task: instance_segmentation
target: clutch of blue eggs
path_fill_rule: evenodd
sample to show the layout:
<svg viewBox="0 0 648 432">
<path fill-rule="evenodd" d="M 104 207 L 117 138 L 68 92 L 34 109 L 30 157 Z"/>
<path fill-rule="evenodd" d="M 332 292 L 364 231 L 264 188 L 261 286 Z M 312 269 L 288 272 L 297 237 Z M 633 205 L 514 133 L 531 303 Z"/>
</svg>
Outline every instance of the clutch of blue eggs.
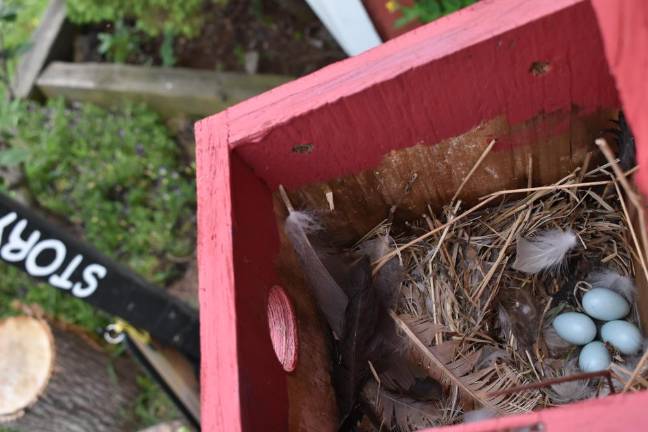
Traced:
<svg viewBox="0 0 648 432">
<path fill-rule="evenodd" d="M 585 282 L 575 288 L 576 298 L 580 300 L 577 310 L 562 312 L 553 318 L 552 327 L 556 334 L 565 342 L 579 348 L 578 363 L 579 369 L 584 372 L 596 372 L 608 369 L 615 355 L 627 360 L 643 351 L 644 342 L 642 334 L 638 326 L 638 314 L 634 305 L 634 286 L 630 279 L 611 270 L 602 270 L 591 274 Z"/>
</svg>

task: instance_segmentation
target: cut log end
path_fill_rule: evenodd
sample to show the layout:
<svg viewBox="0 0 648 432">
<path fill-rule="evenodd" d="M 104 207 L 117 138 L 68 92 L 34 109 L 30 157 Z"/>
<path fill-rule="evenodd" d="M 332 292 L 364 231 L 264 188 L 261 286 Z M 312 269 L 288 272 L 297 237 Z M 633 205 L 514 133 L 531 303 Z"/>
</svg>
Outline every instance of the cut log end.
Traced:
<svg viewBox="0 0 648 432">
<path fill-rule="evenodd" d="M 55 356 L 55 349 L 53 336 L 47 323 L 36 318 L 25 316 L 19 316 L 0 319 L 0 422 L 10 421 L 20 417 L 25 409 L 35 403 L 46 387 L 52 373 Z"/>
</svg>

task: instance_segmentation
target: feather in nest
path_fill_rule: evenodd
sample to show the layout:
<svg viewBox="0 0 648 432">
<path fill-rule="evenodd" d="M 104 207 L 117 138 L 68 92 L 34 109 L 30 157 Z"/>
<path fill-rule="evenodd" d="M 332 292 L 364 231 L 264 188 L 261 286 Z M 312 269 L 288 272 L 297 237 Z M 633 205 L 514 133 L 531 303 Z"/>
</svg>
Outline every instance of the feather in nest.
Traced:
<svg viewBox="0 0 648 432">
<path fill-rule="evenodd" d="M 629 278 L 609 269 L 596 271 L 588 275 L 587 282 L 594 288 L 606 288 L 616 292 L 624 297 L 631 305 L 634 302 L 635 288 L 633 281 Z"/>
<path fill-rule="evenodd" d="M 498 364 L 476 371 L 474 369 L 482 354 L 480 349 L 469 352 L 450 362 L 445 362 L 429 348 L 417 334 L 401 319 L 392 312 L 392 317 L 404 332 L 410 342 L 410 354 L 427 369 L 430 376 L 438 380 L 443 384 L 456 386 L 465 404 L 474 403 L 481 407 L 493 409 L 500 413 L 511 413 L 528 411 L 536 406 L 541 397 L 539 392 L 530 392 L 519 394 L 505 395 L 490 397 L 487 393 L 523 384 L 523 380 L 515 371 L 505 364 Z"/>
<path fill-rule="evenodd" d="M 564 231 L 557 229 L 552 229 L 538 233 L 533 239 L 518 238 L 516 244 L 516 260 L 511 267 L 517 270 L 529 274 L 535 274 L 541 271 L 551 269 L 560 265 L 563 261 L 566 255 L 577 243 L 577 238 L 575 233 L 570 230 Z"/>
<path fill-rule="evenodd" d="M 372 381 L 368 383 L 363 392 L 363 397 L 374 406 L 376 412 L 382 419 L 382 425 L 388 426 L 388 430 L 396 430 L 400 432 L 407 432 L 414 431 L 428 427 L 435 424 L 444 414 L 441 402 L 437 401 L 420 401 L 388 391 Z"/>
<path fill-rule="evenodd" d="M 438 399 L 442 396 L 442 390 L 440 384 L 435 380 L 431 379 L 422 367 L 408 358 L 407 347 L 400 336 L 394 334 L 397 341 L 392 344 L 396 349 L 389 352 L 386 357 L 379 374 L 381 385 L 388 390 L 420 401 Z M 427 343 L 431 344 L 435 336 L 442 333 L 444 327 L 429 320 L 419 318 L 409 315 L 402 315 L 403 319 L 418 330 Z M 452 360 L 457 344 L 453 342 L 445 342 L 433 349 L 440 357 L 448 361 Z M 387 318 L 393 325 L 393 320 Z"/>
<path fill-rule="evenodd" d="M 524 289 L 517 289 L 509 288 L 501 291 L 499 298 L 498 312 L 497 316 L 502 338 L 510 343 L 510 335 L 514 336 L 517 343 L 517 348 L 523 351 L 530 349 L 537 339 L 539 330 L 539 316 L 535 302 L 531 295 Z"/>
<path fill-rule="evenodd" d="M 591 381 L 587 380 L 575 380 L 551 385 L 549 395 L 553 403 L 560 404 L 564 404 L 593 397 L 596 390 L 589 385 Z M 577 374 L 579 371 L 576 365 L 576 359 L 575 357 L 565 362 L 558 376 L 567 376 Z"/>
<path fill-rule="evenodd" d="M 320 255 L 309 239 L 309 235 L 318 231 L 322 228 L 315 218 L 305 212 L 291 211 L 285 222 L 284 230 L 296 253 L 302 265 L 306 277 L 311 287 L 320 309 L 337 339 L 344 333 L 344 315 L 349 301 L 347 295 L 324 264 Z"/>
<path fill-rule="evenodd" d="M 403 268 L 398 258 L 394 257 L 382 266 L 374 278 L 374 287 L 378 292 L 379 297 L 387 309 L 394 308 L 396 300 L 404 275 Z M 374 262 L 391 252 L 391 245 L 395 243 L 393 239 L 388 235 L 382 235 L 382 236 L 362 242 L 358 247 L 359 252 L 363 255 L 367 255 L 372 262 Z"/>
<path fill-rule="evenodd" d="M 368 360 L 379 357 L 380 352 L 376 352 L 378 345 L 374 343 L 374 336 L 381 309 L 376 291 L 371 287 L 371 269 L 369 259 L 365 257 L 351 268 L 351 280 L 354 291 L 350 293 L 349 303 L 345 316 L 345 324 L 343 336 L 339 344 L 340 362 L 334 370 L 334 384 L 337 392 L 342 421 L 341 431 L 350 428 L 357 420 L 357 401 L 360 390 L 369 376 Z"/>
<path fill-rule="evenodd" d="M 550 355 L 554 357 L 564 357 L 568 353 L 574 349 L 574 346 L 569 343 L 560 337 L 551 323 L 552 321 L 550 320 L 545 323 L 543 330 L 543 339 L 548 350 Z"/>
</svg>

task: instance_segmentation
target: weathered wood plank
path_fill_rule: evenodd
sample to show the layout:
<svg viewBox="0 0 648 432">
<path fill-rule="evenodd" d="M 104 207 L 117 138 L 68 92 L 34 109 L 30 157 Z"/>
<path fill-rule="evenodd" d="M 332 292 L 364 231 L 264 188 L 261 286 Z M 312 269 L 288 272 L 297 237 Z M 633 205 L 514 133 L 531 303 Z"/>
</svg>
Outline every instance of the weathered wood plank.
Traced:
<svg viewBox="0 0 648 432">
<path fill-rule="evenodd" d="M 34 96 L 35 82 L 38 76 L 47 63 L 52 60 L 66 60 L 71 58 L 73 49 L 72 40 L 72 26 L 65 20 L 66 14 L 64 0 L 51 0 L 49 5 L 42 18 L 41 23 L 31 38 L 29 51 L 23 55 L 18 65 L 12 86 L 13 91 L 16 97 L 25 98 Z"/>
<path fill-rule="evenodd" d="M 48 97 L 63 96 L 71 100 L 91 102 L 104 106 L 109 106 L 124 100 L 131 100 L 145 102 L 162 115 L 168 117 L 178 114 L 202 116 L 220 111 L 231 105 L 273 88 L 290 80 L 290 77 L 274 75 L 256 75 L 175 68 L 150 67 L 116 64 L 54 62 L 50 64 L 37 81 L 38 88 Z"/>
</svg>

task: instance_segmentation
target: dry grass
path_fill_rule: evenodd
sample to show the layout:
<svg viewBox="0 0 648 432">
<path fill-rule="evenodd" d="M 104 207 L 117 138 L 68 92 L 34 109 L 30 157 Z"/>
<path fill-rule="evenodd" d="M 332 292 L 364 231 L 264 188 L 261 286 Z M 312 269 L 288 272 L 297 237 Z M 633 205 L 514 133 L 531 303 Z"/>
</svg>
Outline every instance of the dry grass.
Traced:
<svg viewBox="0 0 648 432">
<path fill-rule="evenodd" d="M 430 426 L 460 422 L 463 412 L 484 406 L 504 415 L 565 403 L 584 397 L 593 397 L 609 391 L 604 379 L 592 378 L 581 383 L 573 395 L 565 385 L 500 394 L 493 394 L 500 390 L 525 386 L 577 372 L 573 359 L 579 354 L 576 347 L 558 349 L 546 340 L 544 333 L 557 313 L 567 310 L 580 310 L 579 299 L 588 288 L 587 273 L 602 268 L 610 269 L 634 279 L 635 271 L 634 263 L 640 263 L 640 271 L 646 272 L 641 244 L 629 221 L 628 209 L 619 185 L 627 186 L 624 173 L 619 174 L 615 160 L 587 172 L 587 163 L 553 185 L 498 192 L 485 197 L 474 208 L 463 210 L 459 201 L 438 212 L 432 212 L 411 223 L 411 232 L 392 233 L 387 222 L 375 228 L 365 239 L 389 234 L 396 240 L 392 251 L 374 263 L 374 274 L 391 258 L 397 257 L 406 270 L 394 319 L 419 353 L 419 362 L 436 377 L 445 374 L 447 400 L 437 403 L 437 416 L 426 416 Z M 578 236 L 578 245 L 570 251 L 562 267 L 529 276 L 512 268 L 517 238 L 531 237 L 547 229 L 572 230 Z M 611 372 L 619 389 L 632 390 L 648 387 L 648 381 L 641 376 L 648 356 L 644 355 L 639 361 L 615 355 Z M 442 326 L 443 332 L 435 332 L 428 345 L 400 317 L 411 316 L 432 326 Z M 440 365 L 431 348 L 452 341 L 455 347 L 451 361 Z M 453 362 L 471 358 L 470 367 L 461 374 L 451 372 Z M 420 416 L 411 425 L 411 429 L 420 428 Z M 638 321 L 638 311 L 633 307 L 631 318 Z"/>
</svg>

